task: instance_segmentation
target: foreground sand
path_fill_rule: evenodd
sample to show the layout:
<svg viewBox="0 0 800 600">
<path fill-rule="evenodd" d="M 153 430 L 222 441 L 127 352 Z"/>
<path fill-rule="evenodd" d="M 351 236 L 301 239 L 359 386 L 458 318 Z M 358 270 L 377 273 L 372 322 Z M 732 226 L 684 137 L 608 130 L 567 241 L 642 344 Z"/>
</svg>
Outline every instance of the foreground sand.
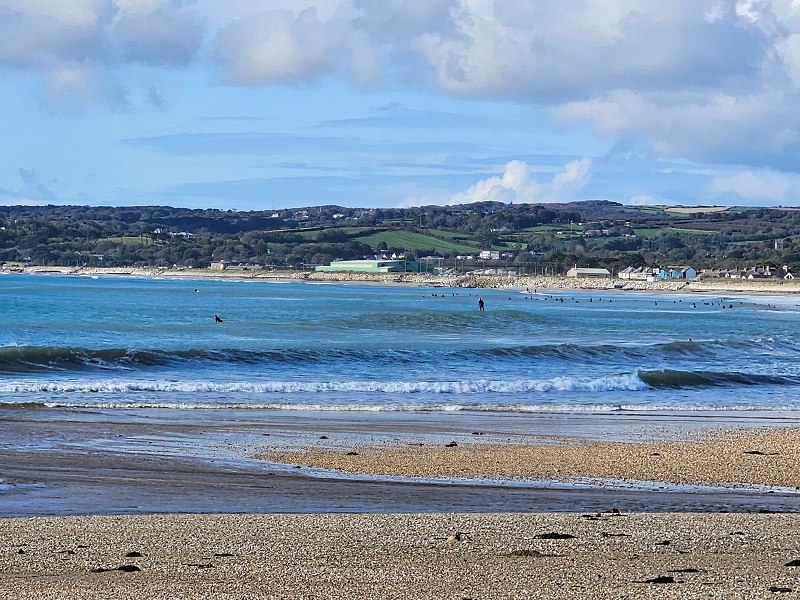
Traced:
<svg viewBox="0 0 800 600">
<path fill-rule="evenodd" d="M 481 598 L 771 598 L 778 594 L 794 597 L 800 592 L 800 522 L 800 515 L 754 514 L 621 514 L 612 511 L 598 514 L 258 515 L 75 517 L 0 520 L 0 598 L 73 599 L 112 598 Z"/>
<path fill-rule="evenodd" d="M 613 485 L 603 512 L 548 512 L 530 496 L 528 512 L 504 513 L 346 514 L 230 514 L 48 517 L 0 519 L 0 599 L 129 599 L 394 598 L 424 599 L 577 598 L 685 598 L 754 599 L 800 596 L 800 512 L 772 513 L 751 509 L 755 512 L 626 512 L 614 507 L 624 492 Z M 331 444 L 298 453 L 266 454 L 266 459 L 341 468 L 361 463 L 360 472 L 471 478 L 477 476 L 528 478 L 584 476 L 683 482 L 734 483 L 793 486 L 798 482 L 799 429 L 759 429 L 731 432 L 681 431 L 616 442 L 538 435 L 530 443 L 511 446 L 466 433 L 457 445 L 427 438 L 424 445 L 390 443 L 348 450 L 327 435 L 311 445 Z M 404 483 L 382 488 L 368 481 L 355 481 L 361 493 L 397 494 Z M 800 494 L 782 492 L 756 495 L 786 498 L 786 511 L 800 511 Z M 176 495 L 188 484 L 174 464 L 159 477 L 170 476 Z M 320 493 L 327 481 L 296 476 L 306 482 L 300 495 Z M 658 492 L 640 493 L 645 511 L 653 511 Z M 113 465 L 131 479 L 136 471 L 116 456 Z M 280 485 L 280 476 L 260 472 L 257 480 L 269 485 Z M 375 496 L 373 510 L 384 510 L 391 500 Z M 201 479 L 190 484 L 196 490 L 212 473 L 192 471 Z M 453 486 L 454 493 L 467 494 L 471 486 Z M 267 499 L 272 491 L 267 487 L 255 490 Z M 148 479 L 132 481 L 144 492 Z"/>
</svg>

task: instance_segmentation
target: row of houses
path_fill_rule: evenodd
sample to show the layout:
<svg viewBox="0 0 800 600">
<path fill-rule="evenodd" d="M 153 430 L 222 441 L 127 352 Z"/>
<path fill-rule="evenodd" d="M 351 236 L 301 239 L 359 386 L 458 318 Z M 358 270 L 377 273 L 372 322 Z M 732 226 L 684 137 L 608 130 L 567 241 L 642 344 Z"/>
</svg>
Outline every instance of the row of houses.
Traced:
<svg viewBox="0 0 800 600">
<path fill-rule="evenodd" d="M 769 265 L 758 267 L 751 267 L 743 269 L 711 269 L 705 270 L 699 275 L 704 278 L 711 277 L 715 277 L 737 279 L 770 279 L 791 280 L 795 279 L 795 275 L 787 265 L 780 267 L 773 267 Z"/>
<path fill-rule="evenodd" d="M 628 267 L 618 272 L 617 277 L 621 279 L 649 281 L 670 280 L 691 280 L 697 278 L 698 272 L 692 266 L 668 266 L 666 267 Z M 584 268 L 575 266 L 567 272 L 567 277 L 596 278 L 605 278 L 612 277 L 611 273 L 608 269 L 602 268 Z"/>
<path fill-rule="evenodd" d="M 252 270 L 260 270 L 264 268 L 263 265 L 255 263 L 245 263 L 221 260 L 217 261 L 212 261 L 208 267 L 212 270 L 239 270 L 243 271 Z"/>
<path fill-rule="evenodd" d="M 617 276 L 622 279 L 652 281 L 667 280 L 692 280 L 698 278 L 764 279 L 777 279 L 790 280 L 796 278 L 787 265 L 776 267 L 766 265 L 761 267 L 756 266 L 742 269 L 706 269 L 699 272 L 692 266 L 640 267 L 628 267 L 618 272 Z"/>
</svg>

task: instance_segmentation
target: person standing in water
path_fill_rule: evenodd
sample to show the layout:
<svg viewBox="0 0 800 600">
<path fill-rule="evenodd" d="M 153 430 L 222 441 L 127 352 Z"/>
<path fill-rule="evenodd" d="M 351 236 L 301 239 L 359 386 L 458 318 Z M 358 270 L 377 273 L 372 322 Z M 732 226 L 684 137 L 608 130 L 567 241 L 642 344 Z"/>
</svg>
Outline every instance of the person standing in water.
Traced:
<svg viewBox="0 0 800 600">
<path fill-rule="evenodd" d="M 479 298 L 478 303 L 479 309 L 480 311 L 484 311 L 484 302 L 482 298 Z"/>
</svg>

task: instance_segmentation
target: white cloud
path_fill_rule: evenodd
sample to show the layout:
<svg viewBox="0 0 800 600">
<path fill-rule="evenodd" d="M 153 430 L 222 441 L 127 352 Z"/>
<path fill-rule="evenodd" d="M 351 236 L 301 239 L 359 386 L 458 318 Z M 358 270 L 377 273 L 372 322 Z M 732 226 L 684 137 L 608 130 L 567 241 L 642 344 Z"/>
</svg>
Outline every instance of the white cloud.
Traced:
<svg viewBox="0 0 800 600">
<path fill-rule="evenodd" d="M 765 170 L 747 170 L 728 176 L 719 176 L 711 179 L 708 183 L 706 189 L 706 197 L 711 200 L 731 200 L 731 204 L 740 203 L 753 203 L 780 204 L 789 201 L 796 201 L 800 196 L 800 176 L 793 174 L 788 174 Z"/>
<path fill-rule="evenodd" d="M 203 33 L 201 18 L 195 12 L 182 10 L 161 0 L 127 0 L 123 2 L 116 0 L 119 10 L 115 15 L 113 25 L 108 32 L 108 38 L 112 40 L 114 51 L 122 55 L 123 59 L 135 61 L 150 65 L 184 65 L 190 63 L 197 55 L 200 49 Z"/>
<path fill-rule="evenodd" d="M 43 88 L 43 106 L 48 112 L 65 114 L 69 115 L 81 113 L 87 106 L 97 103 L 105 104 L 118 111 L 124 110 L 127 106 L 127 99 L 125 91 L 113 77 L 105 69 L 96 65 L 63 64 L 45 74 Z"/>
<path fill-rule="evenodd" d="M 576 0 L 569 2 L 499 0 L 275 0 L 0 0 L 0 68 L 34 71 L 42 78 L 47 110 L 77 112 L 82 104 L 101 102 L 117 109 L 125 106 L 126 90 L 138 85 L 149 89 L 146 76 L 133 81 L 129 64 L 155 69 L 177 69 L 213 56 L 219 80 L 234 86 L 292 85 L 334 76 L 361 85 L 432 90 L 461 98 L 512 101 L 546 108 L 568 124 L 586 122 L 605 137 L 627 139 L 656 156 L 800 172 L 800 5 L 796 0 Z M 509 194 L 513 187 L 487 185 L 485 193 Z M 149 97 L 145 90 L 130 97 Z"/>
<path fill-rule="evenodd" d="M 183 9 L 181 0 L 60 0 L 56 2 L 44 0 L 0 0 L 0 65 L 13 68 L 48 69 L 61 63 L 88 60 L 112 66 L 126 59 L 155 65 L 184 63 L 198 51 L 203 33 L 200 16 L 195 11 Z"/>
<path fill-rule="evenodd" d="M 235 5 L 235 18 L 222 27 L 213 42 L 223 80 L 236 86 L 302 82 L 332 75 L 365 82 L 434 87 L 454 96 L 517 101 L 550 108 L 566 121 L 586 120 L 604 135 L 628 137 L 662 157 L 799 168 L 800 149 L 793 133 L 800 130 L 800 114 L 795 109 L 800 95 L 800 8 L 795 0 L 580 0 L 568 3 L 506 0 L 390 0 L 380 3 L 357 0 L 299 1 L 292 3 L 273 1 L 266 5 L 280 9 L 248 14 L 247 3 Z"/>
<path fill-rule="evenodd" d="M 788 36 L 776 44 L 776 49 L 785 67 L 787 75 L 795 86 L 800 85 L 800 33 L 795 33 Z"/>
<path fill-rule="evenodd" d="M 549 194 L 557 196 L 563 193 L 568 193 L 584 186 L 589 175 L 592 162 L 587 157 L 581 159 L 572 161 L 566 164 L 561 172 L 557 173 L 549 185 Z"/>
<path fill-rule="evenodd" d="M 335 23 L 321 21 L 315 9 L 307 9 L 298 15 L 285 11 L 272 11 L 239 19 L 220 30 L 215 44 L 217 55 L 224 67 L 224 80 L 235 85 L 259 85 L 272 82 L 292 83 L 317 78 L 333 70 L 337 47 L 346 40 L 339 32 Z"/>
<path fill-rule="evenodd" d="M 724 78 L 751 73 L 761 56 L 761 41 L 736 25 L 734 15 L 717 6 L 713 21 L 708 18 L 708 11 L 715 3 L 692 0 L 607 0 L 600 2 L 589 0 L 567 3 L 513 3 L 508 1 L 482 2 L 462 0 L 452 12 L 452 27 L 429 31 L 412 42 L 429 64 L 443 88 L 460 95 L 507 98 L 528 102 L 555 103 L 565 99 L 585 99 L 617 89 L 663 90 L 681 86 L 718 85 Z"/>
<path fill-rule="evenodd" d="M 748 94 L 710 94 L 679 92 L 657 95 L 648 95 L 625 91 L 612 93 L 603 98 L 568 103 L 553 112 L 565 122 L 583 118 L 593 123 L 599 132 L 610 135 L 632 137 L 642 142 L 656 157 L 683 158 L 698 162 L 777 167 L 791 170 L 800 167 L 797 161 L 800 148 L 800 116 L 793 108 L 800 99 L 800 92 L 788 94 L 780 90 L 765 89 Z"/>
<path fill-rule="evenodd" d="M 125 68 L 132 63 L 155 67 L 185 65 L 195 59 L 199 52 L 203 35 L 202 19 L 195 11 L 183 9 L 181 0 L 14 0 L 0 0 L 0 67 L 31 71 L 42 76 L 44 94 L 43 105 L 50 110 L 61 110 L 61 106 L 70 106 L 69 112 L 78 111 L 80 103 L 104 102 L 117 109 L 125 104 L 121 101 Z M 67 95 L 62 99 L 57 97 L 62 90 Z"/>
<path fill-rule="evenodd" d="M 453 194 L 445 204 L 460 204 L 485 201 L 513 202 L 520 203 L 568 201 L 574 199 L 572 193 L 585 185 L 589 176 L 592 162 L 588 157 L 568 162 L 548 181 L 540 182 L 533 177 L 534 170 L 525 162 L 518 160 L 509 161 L 505 166 L 503 174 L 478 181 L 463 192 Z"/>
</svg>

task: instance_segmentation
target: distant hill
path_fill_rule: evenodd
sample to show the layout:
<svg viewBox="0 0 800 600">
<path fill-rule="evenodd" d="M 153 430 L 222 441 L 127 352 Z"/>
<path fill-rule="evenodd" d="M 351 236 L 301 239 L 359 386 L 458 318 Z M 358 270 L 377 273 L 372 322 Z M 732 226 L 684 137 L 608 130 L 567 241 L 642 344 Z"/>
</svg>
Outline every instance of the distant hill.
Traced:
<svg viewBox="0 0 800 600">
<path fill-rule="evenodd" d="M 409 208 L 351 208 L 331 205 L 260 211 L 199 210 L 161 206 L 117 207 L 55 206 L 0 206 L 0 261 L 19 261 L 45 265 L 178 266 L 205 267 L 214 259 L 279 268 L 295 268 L 380 254 L 439 257 L 441 264 L 463 269 L 475 265 L 464 258 L 484 250 L 497 250 L 501 256 L 496 265 L 531 272 L 560 273 L 573 266 L 604 267 L 614 272 L 629 265 L 688 264 L 698 267 L 732 268 L 760 264 L 787 265 L 800 271 L 800 211 L 790 208 L 632 206 L 604 200 L 555 204 L 509 204 L 489 202 L 452 206 L 428 206 Z"/>
</svg>

